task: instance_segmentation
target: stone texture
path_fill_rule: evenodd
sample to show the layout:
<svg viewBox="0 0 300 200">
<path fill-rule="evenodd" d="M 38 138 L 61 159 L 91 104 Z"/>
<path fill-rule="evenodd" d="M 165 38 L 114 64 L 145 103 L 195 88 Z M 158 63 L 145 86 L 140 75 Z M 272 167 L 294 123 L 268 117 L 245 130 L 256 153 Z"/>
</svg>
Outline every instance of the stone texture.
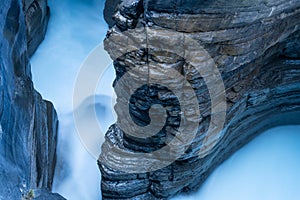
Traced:
<svg viewBox="0 0 300 200">
<path fill-rule="evenodd" d="M 58 121 L 56 111 L 51 103 L 42 99 L 41 95 L 34 89 L 31 78 L 30 65 L 28 57 L 27 36 L 28 32 L 33 33 L 38 37 L 43 37 L 40 32 L 34 32 L 33 29 L 38 28 L 39 24 L 29 20 L 31 27 L 26 27 L 25 18 L 23 7 L 29 13 L 33 4 L 27 0 L 23 6 L 21 1 L 17 0 L 1 0 L 0 19 L 0 74 L 0 159 L 0 199 L 16 200 L 27 195 L 30 190 L 41 189 L 47 191 L 51 191 L 52 184 L 56 160 L 56 152 Z M 30 14 L 32 20 L 36 14 L 39 20 L 38 11 Z M 38 45 L 36 40 L 33 45 Z M 29 42 L 29 46 L 33 44 Z"/>
<path fill-rule="evenodd" d="M 50 10 L 47 4 L 47 0 L 22 0 L 23 9 L 25 14 L 25 19 L 27 31 L 27 42 L 28 46 L 27 51 L 29 56 L 32 56 L 35 51 L 39 45 L 43 40 L 46 33 L 48 21 L 49 21 L 50 14 Z"/>
<path fill-rule="evenodd" d="M 116 111 L 118 115 L 118 122 L 109 128 L 98 161 L 102 176 L 101 186 L 103 199 L 167 199 L 181 192 L 188 192 L 197 189 L 210 173 L 227 158 L 257 135 L 267 129 L 279 125 L 300 123 L 300 55 L 299 51 L 300 27 L 300 0 L 237 1 L 233 0 L 210 0 L 206 1 L 184 0 L 151 0 L 147 1 L 131 0 L 106 0 L 105 17 L 110 27 L 105 42 L 105 47 L 113 60 L 116 73 L 115 85 L 121 85 L 121 89 L 116 88 L 117 100 Z M 143 168 L 147 163 L 147 159 L 156 159 L 152 157 L 135 157 L 136 153 L 154 151 L 162 148 L 167 143 L 178 136 L 181 115 L 187 120 L 200 122 L 196 135 L 183 155 L 170 165 L 161 169 L 142 173 L 129 173 L 128 169 L 137 166 Z M 216 64 L 224 83 L 226 95 L 226 121 L 218 137 L 207 140 L 209 123 L 216 113 L 211 113 L 211 96 L 206 79 L 215 74 L 199 74 L 193 67 L 199 64 L 209 67 L 209 59 L 200 46 L 206 50 Z M 172 75 L 169 69 L 174 69 L 188 80 L 196 94 L 201 115 L 196 120 L 193 109 L 183 111 L 174 93 L 167 88 L 158 85 L 148 84 L 150 80 L 159 80 L 159 76 Z M 121 129 L 119 125 L 124 118 L 122 107 L 128 103 L 126 99 L 132 93 L 128 107 L 131 118 L 138 125 L 142 127 L 151 123 L 149 109 L 152 104 L 160 104 L 167 109 L 167 121 L 162 130 L 151 137 L 145 138 L 135 137 Z M 185 94 L 185 85 L 171 78 L 165 81 L 181 92 L 187 105 L 191 102 L 190 95 Z M 186 48 L 194 53 L 194 58 L 198 63 L 189 63 L 185 57 Z M 199 152 L 215 141 L 219 142 L 204 156 L 199 156 Z M 149 75 L 145 78 L 131 70 L 139 67 Z M 131 91 L 135 84 L 145 83 L 137 91 Z M 131 78 L 131 82 L 127 82 L 120 78 L 127 75 Z M 168 156 L 161 155 L 166 161 Z M 216 99 L 220 94 L 214 94 Z M 178 149 L 185 147 L 179 145 Z M 216 124 L 216 129 L 221 128 Z"/>
<path fill-rule="evenodd" d="M 50 193 L 49 191 L 45 190 L 38 190 L 34 192 L 34 200 L 53 200 L 51 199 L 58 200 L 67 200 L 59 195 L 60 194 L 54 193 Z"/>
</svg>

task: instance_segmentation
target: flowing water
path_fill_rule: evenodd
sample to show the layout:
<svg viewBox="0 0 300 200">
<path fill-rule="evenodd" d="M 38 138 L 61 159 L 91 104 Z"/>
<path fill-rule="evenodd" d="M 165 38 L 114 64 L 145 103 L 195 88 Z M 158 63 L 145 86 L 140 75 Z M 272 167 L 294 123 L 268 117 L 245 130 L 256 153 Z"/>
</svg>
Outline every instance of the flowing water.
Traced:
<svg viewBox="0 0 300 200">
<path fill-rule="evenodd" d="M 73 120 L 73 114 L 72 100 L 74 84 L 81 65 L 91 50 L 101 43 L 105 36 L 107 30 L 107 26 L 103 19 L 102 11 L 105 1 L 97 0 L 48 0 L 51 10 L 51 16 L 46 37 L 31 60 L 33 79 L 36 89 L 41 92 L 44 98 L 53 102 L 57 110 L 60 122 L 57 168 L 54 183 L 54 192 L 58 192 L 70 200 L 93 200 L 100 199 L 100 175 L 95 158 L 89 154 L 80 141 Z M 300 200 L 300 126 L 286 126 L 272 129 L 262 134 L 232 156 L 214 171 L 198 192 L 173 198 L 175 200 L 265 200 Z M 114 121 L 111 104 L 113 93 L 111 85 L 115 75 L 112 67 L 109 66 L 99 84 L 96 101 L 98 110 L 97 112 L 102 129 L 106 130 Z M 89 117 L 88 106 L 83 114 L 82 118 L 88 121 Z M 93 101 L 89 102 L 90 96 L 86 96 L 87 105 L 93 105 Z M 107 59 L 107 54 L 103 52 L 103 59 Z"/>
<path fill-rule="evenodd" d="M 53 191 L 59 193 L 70 200 L 89 200 L 100 199 L 100 172 L 99 172 L 96 159 L 88 153 L 82 144 L 75 128 L 73 116 L 73 96 L 74 85 L 82 63 L 88 55 L 98 44 L 102 43 L 108 27 L 104 21 L 102 11 L 104 6 L 104 2 L 99 0 L 48 0 L 51 11 L 51 16 L 46 37 L 31 60 L 33 80 L 36 88 L 42 95 L 46 99 L 50 100 L 54 105 L 58 113 L 60 123 L 59 130 L 58 157 Z M 112 66 L 106 72 L 105 78 L 99 83 L 102 89 L 97 92 L 97 101 L 101 109 L 98 113 L 105 115 L 104 120 L 99 120 L 104 130 L 114 121 L 107 109 L 111 109 L 110 99 L 112 95 L 112 83 L 115 75 Z M 92 103 L 91 98 L 87 95 L 85 103 L 86 108 Z M 82 119 L 89 120 L 88 112 L 82 114 Z M 104 53 L 102 58 L 107 59 L 108 56 Z"/>
</svg>

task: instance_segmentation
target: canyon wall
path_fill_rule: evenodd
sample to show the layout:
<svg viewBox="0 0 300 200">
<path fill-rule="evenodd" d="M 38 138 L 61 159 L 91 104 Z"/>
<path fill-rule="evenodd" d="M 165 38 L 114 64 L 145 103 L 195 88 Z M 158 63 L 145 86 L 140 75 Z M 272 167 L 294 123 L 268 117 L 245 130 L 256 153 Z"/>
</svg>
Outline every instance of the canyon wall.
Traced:
<svg viewBox="0 0 300 200">
<path fill-rule="evenodd" d="M 45 34 L 46 34 L 47 26 L 49 20 L 50 14 L 50 10 L 47 4 L 47 0 L 22 0 L 23 10 L 25 14 L 25 20 L 27 32 L 27 51 L 29 56 L 33 56 L 32 55 L 35 51 L 44 38 Z"/>
<path fill-rule="evenodd" d="M 0 60 L 1 71 L 0 80 L 0 143 L 0 199 L 16 200 L 17 199 L 46 199 L 50 196 L 54 199 L 65 199 L 56 194 L 51 194 L 51 190 L 53 179 L 56 160 L 56 153 L 58 122 L 56 111 L 51 103 L 42 99 L 41 95 L 35 90 L 32 82 L 29 59 L 29 55 L 31 55 L 43 38 L 46 29 L 48 12 L 46 1 L 37 1 L 1 0 L 0 19 L 0 53 L 1 51 Z"/>
<path fill-rule="evenodd" d="M 108 129 L 98 162 L 102 177 L 101 189 L 103 199 L 167 199 L 181 192 L 189 192 L 199 188 L 208 175 L 228 157 L 263 131 L 275 126 L 300 123 L 300 0 L 270 0 L 260 1 L 210 0 L 206 1 L 184 0 L 107 0 L 104 14 L 110 29 L 105 40 L 105 48 L 114 61 L 116 76 L 114 84 L 117 97 L 116 111 L 118 115 L 118 121 Z M 166 120 L 162 124 L 158 119 L 165 115 Z M 198 102 L 194 106 L 194 97 Z M 150 136 L 148 130 L 154 130 Z M 198 127 L 185 126 L 194 124 Z M 150 125 L 154 125 L 150 129 L 146 127 Z"/>
</svg>

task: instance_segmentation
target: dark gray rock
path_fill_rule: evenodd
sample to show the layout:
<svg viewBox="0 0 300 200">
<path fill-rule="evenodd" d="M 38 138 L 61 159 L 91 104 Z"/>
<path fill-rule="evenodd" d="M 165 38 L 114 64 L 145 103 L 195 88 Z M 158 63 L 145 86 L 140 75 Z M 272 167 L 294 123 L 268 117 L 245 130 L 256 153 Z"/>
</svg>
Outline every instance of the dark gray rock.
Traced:
<svg viewBox="0 0 300 200">
<path fill-rule="evenodd" d="M 37 190 L 32 193 L 34 193 L 34 197 L 33 200 L 53 200 L 51 199 L 56 200 L 66 200 L 66 199 L 62 197 L 58 194 L 56 193 L 52 193 L 48 191 L 44 190 Z"/>
<path fill-rule="evenodd" d="M 39 45 L 43 40 L 46 33 L 48 23 L 50 15 L 50 10 L 47 4 L 47 0 L 22 0 L 23 8 L 25 15 L 25 19 L 27 31 L 28 55 L 31 56 L 33 55 Z"/>
<path fill-rule="evenodd" d="M 40 16 L 39 12 L 32 12 L 32 2 L 28 1 L 23 6 L 19 0 L 1 0 L 0 19 L 0 84 L 0 179 L 0 199 L 16 200 L 29 194 L 31 190 L 40 189 L 51 191 L 56 160 L 56 152 L 58 121 L 56 111 L 51 103 L 42 99 L 41 95 L 34 89 L 31 78 L 30 65 L 28 57 L 27 35 L 29 30 L 30 34 L 33 32 L 36 38 L 43 37 L 42 32 L 32 30 L 41 25 L 32 21 L 31 27 L 26 27 L 24 9 L 29 13 L 32 20 L 36 16 L 38 20 Z M 39 45 L 36 40 L 33 45 Z M 34 43 L 29 43 L 30 46 Z M 40 3 L 44 1 L 37 1 Z"/>
<path fill-rule="evenodd" d="M 133 5 L 131 1 L 114 1 L 106 0 L 106 6 L 113 5 L 114 9 L 106 8 L 106 19 L 111 27 L 105 40 L 105 47 L 113 60 L 116 73 L 115 88 L 118 99 L 115 107 L 119 120 L 108 130 L 99 160 L 99 165 L 102 175 L 102 199 L 167 199 L 181 192 L 188 192 L 197 189 L 212 171 L 237 150 L 266 129 L 279 125 L 300 123 L 300 53 L 299 48 L 300 26 L 300 1 L 296 0 L 237 1 L 233 0 L 202 1 L 188 0 L 165 0 L 133 1 L 138 3 Z M 208 132 L 210 123 L 213 117 L 221 113 L 212 113 L 212 92 L 216 92 L 213 97 L 217 99 L 217 105 L 222 103 L 222 94 L 208 89 L 207 77 L 213 77 L 214 72 L 201 74 L 194 69 L 199 63 L 209 69 L 209 58 L 204 51 L 209 53 L 221 74 L 225 86 L 226 118 L 223 127 L 219 124 L 214 125 L 215 130 L 222 129 L 219 134 L 211 138 Z M 160 104 L 166 109 L 167 115 L 166 122 L 161 130 L 146 138 L 133 136 L 133 133 L 143 134 L 130 123 L 124 132 L 122 122 L 126 116 L 123 108 L 127 106 L 131 119 L 142 129 L 162 113 L 158 110 L 150 117 L 149 110 L 152 104 Z M 166 83 L 176 89 L 183 98 L 187 108 L 182 107 L 173 91 L 160 85 L 150 84 L 149 80 L 158 80 L 166 75 L 175 75 L 170 69 L 174 69 L 187 80 L 196 94 L 201 115 L 195 119 L 191 95 L 186 90 L 185 83 L 172 78 L 166 79 Z M 139 153 L 148 153 L 161 149 L 172 140 L 180 138 L 179 133 L 188 131 L 179 129 L 181 123 L 187 123 L 191 121 L 200 122 L 195 138 L 188 144 L 181 143 L 175 149 L 175 153 L 166 151 L 162 154 L 154 154 L 143 157 Z M 176 151 L 187 147 L 186 152 L 168 166 L 154 170 L 146 164 L 155 159 L 165 162 L 175 157 Z M 185 54 L 187 49 L 195 54 L 187 54 L 199 62 L 190 63 Z M 149 73 L 145 78 L 132 69 L 139 68 L 141 73 Z M 208 152 L 204 150 L 214 142 L 218 142 Z M 141 173 L 130 171 L 134 167 L 143 169 Z M 134 91 L 135 85 L 144 83 L 143 86 Z M 144 8 L 135 7 L 141 2 Z M 129 75 L 130 81 L 121 78 Z M 111 18 L 115 13 L 119 14 L 117 18 Z M 180 121 L 182 115 L 185 121 Z"/>
<path fill-rule="evenodd" d="M 110 1 L 106 1 L 105 3 L 105 7 L 103 12 L 104 14 L 104 18 L 107 23 L 108 24 L 110 28 L 115 24 L 115 20 L 114 22 L 113 17 L 117 7 L 119 4 L 121 0 L 112 0 Z"/>
</svg>

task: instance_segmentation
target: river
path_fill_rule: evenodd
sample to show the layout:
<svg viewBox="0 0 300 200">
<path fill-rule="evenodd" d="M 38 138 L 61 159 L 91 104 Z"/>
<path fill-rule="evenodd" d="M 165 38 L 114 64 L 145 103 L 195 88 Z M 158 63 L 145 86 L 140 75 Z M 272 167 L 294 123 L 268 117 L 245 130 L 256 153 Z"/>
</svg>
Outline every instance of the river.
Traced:
<svg viewBox="0 0 300 200">
<path fill-rule="evenodd" d="M 41 92 L 44 98 L 53 102 L 58 114 L 60 122 L 58 150 L 58 158 L 53 190 L 71 200 L 93 200 L 100 199 L 100 173 L 97 166 L 96 158 L 89 154 L 81 142 L 74 125 L 73 116 L 73 93 L 75 81 L 84 60 L 97 45 L 101 44 L 105 36 L 107 29 L 102 12 L 104 5 L 104 1 L 98 0 L 49 0 L 51 15 L 47 33 L 45 39 L 31 59 L 33 80 L 36 89 Z M 173 198 L 173 200 L 289 200 L 300 200 L 300 126 L 285 126 L 269 130 L 259 136 L 232 156 L 214 171 L 198 192 Z M 108 65 L 97 91 L 97 102 L 100 106 L 99 121 L 104 132 L 113 121 L 112 108 L 113 91 L 111 85 L 115 75 L 112 67 Z M 89 117 L 87 111 L 82 117 L 88 121 Z M 108 59 L 107 54 L 103 53 L 103 59 Z M 92 96 L 86 96 L 86 102 Z"/>
</svg>

